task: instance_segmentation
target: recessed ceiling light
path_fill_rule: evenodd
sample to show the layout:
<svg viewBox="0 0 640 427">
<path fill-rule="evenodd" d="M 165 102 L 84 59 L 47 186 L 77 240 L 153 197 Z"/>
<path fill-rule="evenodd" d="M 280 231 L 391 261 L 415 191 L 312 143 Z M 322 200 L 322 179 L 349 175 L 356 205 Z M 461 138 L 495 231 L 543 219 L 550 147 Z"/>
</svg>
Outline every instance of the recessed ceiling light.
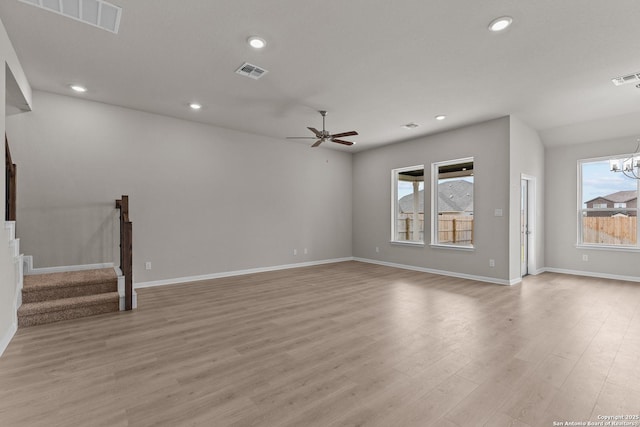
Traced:
<svg viewBox="0 0 640 427">
<path fill-rule="evenodd" d="M 265 47 L 266 46 L 266 42 L 264 39 L 257 36 L 250 36 L 247 41 L 250 46 L 256 49 L 261 49 Z"/>
<path fill-rule="evenodd" d="M 445 120 L 447 116 L 445 115 L 438 115 L 434 117 L 436 118 L 435 119 L 439 121 Z"/>
<path fill-rule="evenodd" d="M 412 123 L 414 122 L 403 125 L 402 127 L 406 129 L 413 129 L 418 127 L 419 125 L 415 123 Z"/>
<path fill-rule="evenodd" d="M 489 24 L 488 29 L 493 32 L 499 32 L 504 30 L 510 26 L 512 24 L 513 20 L 511 17 L 507 16 L 503 16 L 495 19 Z"/>
<path fill-rule="evenodd" d="M 76 92 L 81 93 L 83 93 L 87 91 L 87 88 L 81 85 L 73 84 L 69 86 L 71 87 L 70 88 Z"/>
<path fill-rule="evenodd" d="M 198 103 L 190 103 L 189 106 L 192 110 L 198 110 L 202 108 L 202 105 Z"/>
</svg>

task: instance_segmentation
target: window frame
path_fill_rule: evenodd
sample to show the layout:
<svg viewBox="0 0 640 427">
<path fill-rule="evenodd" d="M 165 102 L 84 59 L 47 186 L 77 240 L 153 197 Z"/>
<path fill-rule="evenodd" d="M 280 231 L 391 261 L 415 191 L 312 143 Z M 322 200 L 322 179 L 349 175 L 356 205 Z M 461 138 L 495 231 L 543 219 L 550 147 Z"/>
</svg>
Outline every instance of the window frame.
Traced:
<svg viewBox="0 0 640 427">
<path fill-rule="evenodd" d="M 475 250 L 475 244 L 473 243 L 466 245 L 442 243 L 438 242 L 438 223 L 439 211 L 438 204 L 439 196 L 438 192 L 439 178 L 439 168 L 442 166 L 454 165 L 472 162 L 475 170 L 475 158 L 472 156 L 455 159 L 431 163 L 431 241 L 430 246 L 436 248 L 442 248 L 466 251 L 471 251 Z M 475 173 L 474 171 L 473 176 L 474 196 L 473 194 L 474 212 L 475 210 Z M 473 215 L 475 226 L 475 211 Z M 475 231 L 471 232 L 475 235 Z"/>
<path fill-rule="evenodd" d="M 582 173 L 584 164 L 616 160 L 625 160 L 630 156 L 627 154 L 615 154 L 617 155 L 604 156 L 595 158 L 580 159 L 577 162 L 577 240 L 576 247 L 582 249 L 612 250 L 630 252 L 640 252 L 640 205 L 636 204 L 636 208 L 615 208 L 617 207 L 605 208 L 595 207 L 591 208 L 583 207 L 583 180 Z M 617 245 L 598 243 L 584 243 L 583 222 L 583 215 L 587 212 L 607 212 L 616 213 L 621 210 L 628 211 L 635 211 L 636 215 L 636 245 Z M 640 196 L 640 180 L 637 180 L 636 191 L 637 196 Z"/>
<path fill-rule="evenodd" d="M 426 223 L 426 199 L 425 199 L 423 208 L 425 217 L 423 221 L 423 239 L 418 241 L 412 240 L 401 240 L 397 239 L 397 227 L 398 221 L 397 217 L 398 209 L 398 175 L 403 172 L 418 170 L 422 169 L 423 173 L 422 177 L 423 187 L 423 192 L 426 191 L 426 184 L 424 180 L 425 173 L 425 164 L 410 166 L 392 169 L 391 172 L 391 236 L 390 243 L 401 245 L 425 247 L 426 227 L 424 226 Z"/>
</svg>

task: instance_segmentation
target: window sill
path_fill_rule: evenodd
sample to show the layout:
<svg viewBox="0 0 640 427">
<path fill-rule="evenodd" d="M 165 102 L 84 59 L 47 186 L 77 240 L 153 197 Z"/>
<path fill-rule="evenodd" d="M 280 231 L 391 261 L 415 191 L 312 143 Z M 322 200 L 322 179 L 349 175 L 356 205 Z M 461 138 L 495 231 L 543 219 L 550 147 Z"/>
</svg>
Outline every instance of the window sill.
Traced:
<svg viewBox="0 0 640 427">
<path fill-rule="evenodd" d="M 631 252 L 640 252 L 640 247 L 621 246 L 601 245 L 579 244 L 574 245 L 577 249 L 588 250 L 599 250 L 610 251 Z"/>
<path fill-rule="evenodd" d="M 453 245 L 437 244 L 433 244 L 433 242 L 430 246 L 435 249 L 446 249 L 450 250 L 471 251 L 475 251 L 475 247 L 473 246 L 463 246 Z"/>
<path fill-rule="evenodd" d="M 419 247 L 423 247 L 425 246 L 424 242 L 404 241 L 393 241 L 393 240 L 389 242 L 394 245 L 405 246 Z"/>
</svg>

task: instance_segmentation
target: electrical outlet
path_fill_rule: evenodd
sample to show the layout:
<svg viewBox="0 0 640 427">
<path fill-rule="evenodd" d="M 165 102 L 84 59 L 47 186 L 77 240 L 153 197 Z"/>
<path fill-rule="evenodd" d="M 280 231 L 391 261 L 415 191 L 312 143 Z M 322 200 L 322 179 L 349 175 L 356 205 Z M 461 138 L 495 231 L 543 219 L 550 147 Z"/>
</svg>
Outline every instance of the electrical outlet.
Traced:
<svg viewBox="0 0 640 427">
<path fill-rule="evenodd" d="M 380 252 L 379 247 L 376 247 L 375 249 L 376 253 L 379 253 Z"/>
<path fill-rule="evenodd" d="M 297 249 L 293 249 L 293 255 L 296 256 L 297 254 Z"/>
<path fill-rule="evenodd" d="M 308 254 L 308 249 L 306 248 L 304 248 L 304 251 L 303 251 L 305 255 Z"/>
<path fill-rule="evenodd" d="M 494 266 L 495 268 L 495 261 L 494 259 L 490 259 L 489 262 L 489 266 L 493 268 Z"/>
<path fill-rule="evenodd" d="M 145 265 L 145 270 L 151 270 L 152 268 L 152 263 L 150 262 L 146 262 Z"/>
<path fill-rule="evenodd" d="M 582 260 L 586 262 L 587 260 L 588 262 L 588 254 L 583 254 L 582 256 Z"/>
</svg>

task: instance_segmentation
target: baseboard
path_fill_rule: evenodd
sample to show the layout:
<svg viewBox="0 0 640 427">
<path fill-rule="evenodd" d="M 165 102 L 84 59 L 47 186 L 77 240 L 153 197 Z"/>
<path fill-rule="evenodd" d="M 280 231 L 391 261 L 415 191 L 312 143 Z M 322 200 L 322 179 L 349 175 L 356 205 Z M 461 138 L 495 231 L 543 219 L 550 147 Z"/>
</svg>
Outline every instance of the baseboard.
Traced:
<svg viewBox="0 0 640 427">
<path fill-rule="evenodd" d="M 545 272 L 557 273 L 562 274 L 573 275 L 606 279 L 618 280 L 623 281 L 640 282 L 640 276 L 628 276 L 603 273 L 574 270 L 554 268 L 550 267 L 547 267 L 542 270 Z"/>
<path fill-rule="evenodd" d="M 134 283 L 134 288 L 138 289 L 143 288 L 169 285 L 185 283 L 222 278 L 243 275 L 297 268 L 349 261 L 355 260 L 351 257 L 344 258 L 341 258 L 299 263 L 249 269 L 224 272 L 203 275 L 183 277 L 162 280 Z"/>
<path fill-rule="evenodd" d="M 3 356 L 2 355 L 8 346 L 13 337 L 17 331 L 17 322 L 13 322 L 11 326 L 4 333 L 0 338 L 0 356 Z"/>
<path fill-rule="evenodd" d="M 545 268 L 540 268 L 542 269 L 537 269 L 531 272 L 529 272 L 529 274 L 535 276 L 543 273 L 547 271 Z"/>
<path fill-rule="evenodd" d="M 394 263 L 356 257 L 352 260 L 368 263 L 403 269 L 428 273 L 471 280 L 496 284 L 506 286 L 514 285 L 521 282 L 521 278 L 509 280 L 473 275 L 462 273 L 440 270 L 414 266 Z"/>
<path fill-rule="evenodd" d="M 24 264 L 24 275 L 30 275 L 43 274 L 63 272 L 78 271 L 98 269 L 109 268 L 114 268 L 114 263 L 104 263 L 90 264 L 78 265 L 62 266 L 38 268 L 33 268 L 33 256 L 28 256 L 24 256 L 23 260 Z"/>
</svg>

